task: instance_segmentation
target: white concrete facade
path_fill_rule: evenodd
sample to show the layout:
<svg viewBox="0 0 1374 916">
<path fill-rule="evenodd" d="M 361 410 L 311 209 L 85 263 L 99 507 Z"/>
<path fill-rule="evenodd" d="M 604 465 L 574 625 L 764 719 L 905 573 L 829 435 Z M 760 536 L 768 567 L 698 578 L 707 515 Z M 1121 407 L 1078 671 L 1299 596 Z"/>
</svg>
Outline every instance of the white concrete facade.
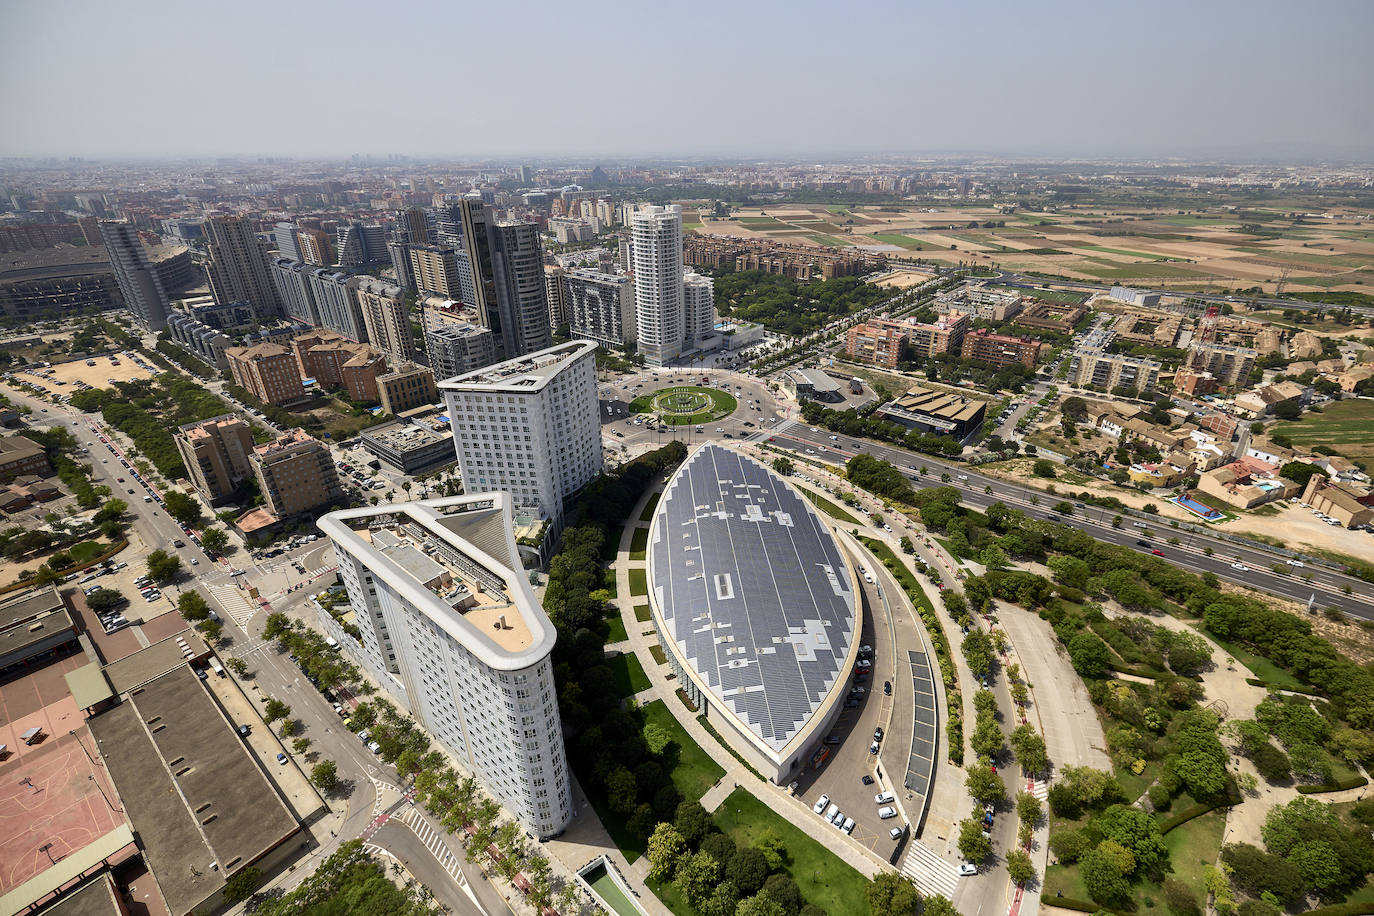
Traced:
<svg viewBox="0 0 1374 916">
<path fill-rule="evenodd" d="M 550 655 L 557 635 L 521 570 L 513 534 L 511 501 L 502 493 L 482 493 L 429 501 L 346 510 L 321 517 L 318 527 L 333 541 L 361 640 L 344 639 L 339 642 L 402 701 L 420 724 L 452 753 L 533 834 L 543 840 L 563 832 L 574 813 Z"/>
<path fill-rule="evenodd" d="M 631 251 L 635 282 L 636 317 L 640 351 L 650 366 L 665 366 L 681 354 L 685 330 L 681 208 L 677 205 L 643 207 L 633 213 Z"/>
<path fill-rule="evenodd" d="M 576 341 L 542 350 L 441 382 L 465 487 L 471 492 L 498 490 L 511 494 L 517 506 L 537 508 L 542 517 L 561 525 L 564 501 L 603 470 L 594 342 Z"/>
</svg>

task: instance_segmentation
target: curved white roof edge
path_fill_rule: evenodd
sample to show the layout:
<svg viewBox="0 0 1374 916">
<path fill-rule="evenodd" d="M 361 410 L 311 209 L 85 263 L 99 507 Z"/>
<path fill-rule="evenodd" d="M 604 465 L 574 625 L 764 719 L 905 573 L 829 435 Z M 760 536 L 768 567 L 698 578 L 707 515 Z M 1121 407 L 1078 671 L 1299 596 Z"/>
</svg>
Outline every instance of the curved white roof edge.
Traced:
<svg viewBox="0 0 1374 916">
<path fill-rule="evenodd" d="M 384 504 L 337 511 L 320 517 L 316 522 L 320 530 L 355 555 L 366 556 L 370 567 L 436 624 L 480 659 L 488 667 L 496 670 L 513 671 L 530 667 L 549 655 L 556 640 L 556 631 L 523 575 L 456 534 L 442 524 L 445 514 L 438 510 L 453 506 L 490 501 L 502 516 L 502 525 L 510 557 L 519 557 L 513 529 L 513 506 L 508 494 L 497 491 L 405 503 Z M 501 648 L 483 632 L 433 594 L 384 554 L 360 537 L 346 522 L 378 515 L 404 515 L 421 524 L 428 533 L 455 546 L 505 582 L 515 607 L 531 631 L 532 642 L 528 649 L 513 653 Z"/>
<path fill-rule="evenodd" d="M 436 382 L 439 390 L 468 390 L 479 389 L 485 391 L 527 393 L 541 390 L 549 385 L 554 377 L 568 364 L 581 357 L 596 350 L 598 345 L 595 341 L 575 340 L 559 344 Z M 504 367 L 512 366 L 521 363 L 531 363 L 531 368 L 526 372 L 511 372 L 503 379 L 487 380 L 483 377 L 506 371 Z M 541 372 L 545 373 L 537 385 L 529 386 L 509 384 L 506 379 L 519 379 Z M 532 362 L 539 358 L 555 355 L 558 351 L 567 351 L 561 354 L 557 365 L 534 368 Z"/>
</svg>

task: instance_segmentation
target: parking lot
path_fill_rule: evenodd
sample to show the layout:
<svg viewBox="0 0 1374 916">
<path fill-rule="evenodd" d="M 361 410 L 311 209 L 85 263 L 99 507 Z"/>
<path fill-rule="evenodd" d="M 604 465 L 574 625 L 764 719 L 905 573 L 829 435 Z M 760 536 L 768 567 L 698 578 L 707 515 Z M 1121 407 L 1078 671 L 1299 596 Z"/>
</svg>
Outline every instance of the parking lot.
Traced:
<svg viewBox="0 0 1374 916">
<path fill-rule="evenodd" d="M 837 805 L 846 818 L 853 817 L 855 824 L 851 838 L 888 860 L 906 839 L 893 840 L 889 834 L 890 829 L 905 827 L 905 821 L 899 816 L 881 820 L 874 797 L 883 791 L 899 792 L 903 774 L 895 776 L 896 789 L 885 772 L 878 778 L 878 756 L 869 753 L 876 728 L 884 726 L 883 747 L 890 740 L 906 747 L 909 742 L 909 726 L 904 735 L 887 733 L 886 723 L 894 704 L 894 697 L 885 694 L 885 683 L 891 680 L 893 665 L 892 647 L 886 622 L 875 627 L 875 618 L 882 617 L 882 604 L 875 585 L 864 581 L 861 574 L 860 581 L 864 607 L 863 625 L 859 637 L 862 645 L 873 646 L 873 676 L 855 682 L 850 671 L 850 690 L 860 685 L 865 689 L 858 706 L 843 708 L 827 737 L 831 754 L 819 771 L 807 767 L 797 781 L 796 794 L 814 807 L 823 795 L 828 797 L 827 805 Z"/>
</svg>

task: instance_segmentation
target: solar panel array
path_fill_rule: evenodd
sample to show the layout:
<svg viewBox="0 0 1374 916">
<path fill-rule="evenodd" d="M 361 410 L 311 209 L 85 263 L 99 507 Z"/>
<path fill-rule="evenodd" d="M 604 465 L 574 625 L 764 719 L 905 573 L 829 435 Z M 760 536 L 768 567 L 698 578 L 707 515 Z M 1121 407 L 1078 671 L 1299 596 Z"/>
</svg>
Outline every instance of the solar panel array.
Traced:
<svg viewBox="0 0 1374 916">
<path fill-rule="evenodd" d="M 649 562 L 657 601 L 670 637 L 712 694 L 773 750 L 780 750 L 801 730 L 843 674 L 841 667 L 849 652 L 855 628 L 855 600 L 849 573 L 833 536 L 803 497 L 765 466 L 730 449 L 708 444 L 696 450 L 670 482 L 651 532 Z"/>
<path fill-rule="evenodd" d="M 920 802 L 909 807 L 909 814 L 915 822 L 920 820 L 915 813 L 922 809 L 929 793 L 934 763 L 937 718 L 935 705 L 936 701 L 931 669 L 928 657 L 923 651 L 908 651 L 915 691 L 913 739 L 911 753 L 904 784 L 913 793 L 921 796 Z"/>
</svg>

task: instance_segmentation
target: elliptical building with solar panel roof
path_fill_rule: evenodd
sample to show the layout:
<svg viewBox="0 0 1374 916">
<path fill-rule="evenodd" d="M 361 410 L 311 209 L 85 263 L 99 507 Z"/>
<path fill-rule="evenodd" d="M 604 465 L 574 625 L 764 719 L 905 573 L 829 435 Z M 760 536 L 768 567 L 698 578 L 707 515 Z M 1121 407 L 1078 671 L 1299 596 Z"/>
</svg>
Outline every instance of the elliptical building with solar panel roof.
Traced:
<svg viewBox="0 0 1374 916">
<path fill-rule="evenodd" d="M 827 522 L 799 492 L 761 463 L 735 450 L 709 443 L 694 451 L 670 480 L 652 520 L 647 570 L 654 622 L 681 687 L 737 752 L 780 786 L 796 777 L 842 710 L 847 691 L 847 674 L 856 661 L 862 623 L 857 581 Z"/>
</svg>

